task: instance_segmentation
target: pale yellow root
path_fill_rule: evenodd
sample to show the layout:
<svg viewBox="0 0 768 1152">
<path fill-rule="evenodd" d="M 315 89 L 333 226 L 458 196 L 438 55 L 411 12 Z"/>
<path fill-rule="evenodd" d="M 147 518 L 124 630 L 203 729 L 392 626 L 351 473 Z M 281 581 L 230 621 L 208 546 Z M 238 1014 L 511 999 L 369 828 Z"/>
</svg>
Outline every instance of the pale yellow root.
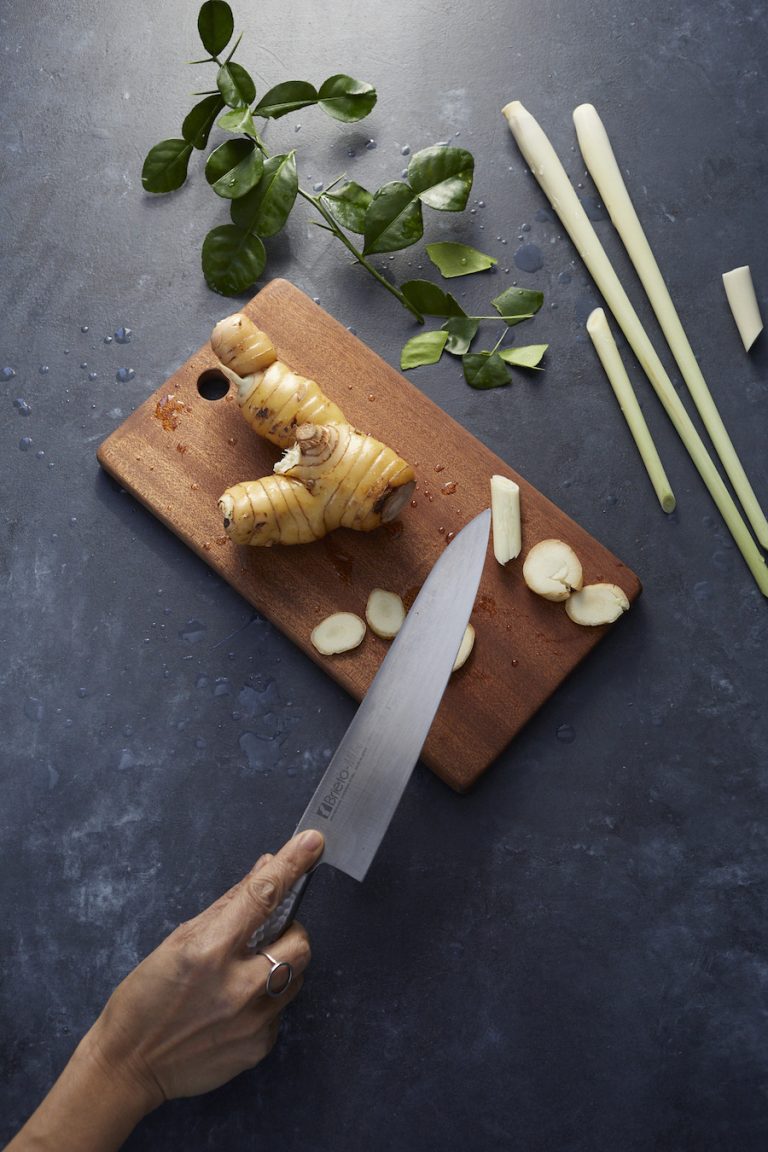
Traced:
<svg viewBox="0 0 768 1152">
<path fill-rule="evenodd" d="M 358 432 L 346 424 L 318 425 L 306 424 L 295 430 L 295 447 L 286 459 L 292 466 L 263 479 L 243 482 L 228 489 L 218 501 L 226 532 L 236 544 L 260 545 L 308 543 L 321 538 L 339 526 L 368 532 L 395 518 L 407 503 L 415 486 L 414 470 L 390 448 L 374 438 Z"/>
<path fill-rule="evenodd" d="M 237 398 L 246 421 L 260 435 L 284 449 L 293 443 L 297 427 L 304 423 L 326 424 L 346 424 L 346 419 L 340 408 L 326 397 L 315 381 L 297 374 L 278 358 L 270 339 L 242 312 L 224 319 L 214 328 L 211 340 L 212 349 L 222 363 L 224 372 L 237 389 Z"/>
</svg>

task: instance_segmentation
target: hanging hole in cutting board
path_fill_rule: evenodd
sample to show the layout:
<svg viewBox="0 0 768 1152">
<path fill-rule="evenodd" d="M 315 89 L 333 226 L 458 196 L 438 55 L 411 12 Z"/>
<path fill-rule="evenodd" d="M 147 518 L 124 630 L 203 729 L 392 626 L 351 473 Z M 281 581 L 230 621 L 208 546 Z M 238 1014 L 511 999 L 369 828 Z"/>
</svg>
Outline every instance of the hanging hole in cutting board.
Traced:
<svg viewBox="0 0 768 1152">
<path fill-rule="evenodd" d="M 222 399 L 229 391 L 230 383 L 224 375 L 217 369 L 209 369 L 200 375 L 197 382 L 198 393 L 205 399 L 209 401 L 216 401 Z"/>
</svg>

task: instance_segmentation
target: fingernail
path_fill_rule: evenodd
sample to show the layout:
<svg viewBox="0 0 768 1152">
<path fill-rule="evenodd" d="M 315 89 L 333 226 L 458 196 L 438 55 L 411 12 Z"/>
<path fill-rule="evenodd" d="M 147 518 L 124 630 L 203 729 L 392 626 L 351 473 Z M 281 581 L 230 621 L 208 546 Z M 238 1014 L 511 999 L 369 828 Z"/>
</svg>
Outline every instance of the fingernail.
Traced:
<svg viewBox="0 0 768 1152">
<path fill-rule="evenodd" d="M 299 838 L 299 842 L 303 848 L 311 851 L 315 851 L 321 847 L 323 843 L 323 838 L 320 832 L 314 829 L 310 829 L 303 832 Z"/>
</svg>

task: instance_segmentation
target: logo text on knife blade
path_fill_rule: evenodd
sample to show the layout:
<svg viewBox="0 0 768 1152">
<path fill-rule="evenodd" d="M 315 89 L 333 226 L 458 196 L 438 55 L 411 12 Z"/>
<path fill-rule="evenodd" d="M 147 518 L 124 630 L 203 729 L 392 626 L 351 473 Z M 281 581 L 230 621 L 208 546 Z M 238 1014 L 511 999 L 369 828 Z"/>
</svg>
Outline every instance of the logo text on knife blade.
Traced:
<svg viewBox="0 0 768 1152">
<path fill-rule="evenodd" d="M 327 820 L 332 820 L 338 809 L 343 797 L 356 774 L 365 753 L 365 746 L 358 751 L 356 757 L 347 765 L 340 766 L 327 793 L 322 797 L 316 810 L 316 815 Z"/>
</svg>

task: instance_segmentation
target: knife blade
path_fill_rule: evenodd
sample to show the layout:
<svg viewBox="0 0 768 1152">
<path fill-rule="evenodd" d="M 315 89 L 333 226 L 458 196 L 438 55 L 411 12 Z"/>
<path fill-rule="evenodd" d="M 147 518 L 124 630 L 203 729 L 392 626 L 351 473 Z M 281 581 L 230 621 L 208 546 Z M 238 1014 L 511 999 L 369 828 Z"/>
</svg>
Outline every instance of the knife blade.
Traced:
<svg viewBox="0 0 768 1152">
<path fill-rule="evenodd" d="M 470 521 L 446 548 L 430 572 L 296 827 L 296 833 L 312 827 L 321 830 L 326 840 L 320 863 L 330 864 L 362 882 L 387 829 L 421 751 L 443 695 L 472 610 L 485 561 L 490 528 L 489 508 Z M 291 923 L 312 873 L 300 878 L 276 910 L 249 940 L 250 947 L 260 947 L 276 940 Z"/>
</svg>

